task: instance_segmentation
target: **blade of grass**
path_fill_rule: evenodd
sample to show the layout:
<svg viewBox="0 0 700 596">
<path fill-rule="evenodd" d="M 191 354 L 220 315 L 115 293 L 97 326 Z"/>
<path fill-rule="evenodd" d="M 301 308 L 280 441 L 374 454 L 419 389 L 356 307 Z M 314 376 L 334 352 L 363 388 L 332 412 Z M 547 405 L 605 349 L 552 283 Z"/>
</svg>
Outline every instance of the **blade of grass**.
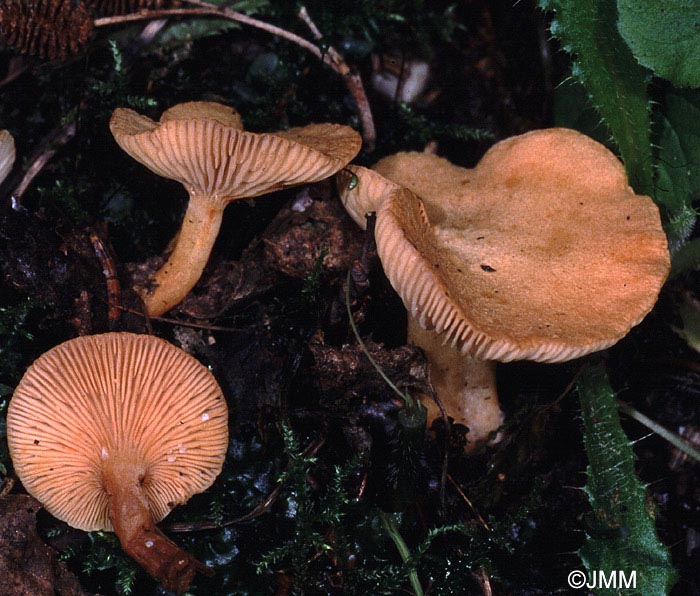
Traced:
<svg viewBox="0 0 700 596">
<path fill-rule="evenodd" d="M 646 427 L 695 460 L 700 462 L 700 452 L 676 434 L 670 431 L 634 408 L 623 402 L 618 401 L 618 406 L 621 411 L 641 424 Z"/>
<path fill-rule="evenodd" d="M 411 557 L 410 551 L 399 531 L 393 516 L 385 513 L 379 509 L 379 516 L 386 531 L 396 546 L 399 553 L 404 564 L 408 563 Z M 408 571 L 408 577 L 414 592 L 415 596 L 425 596 L 415 568 L 411 567 Z"/>
</svg>

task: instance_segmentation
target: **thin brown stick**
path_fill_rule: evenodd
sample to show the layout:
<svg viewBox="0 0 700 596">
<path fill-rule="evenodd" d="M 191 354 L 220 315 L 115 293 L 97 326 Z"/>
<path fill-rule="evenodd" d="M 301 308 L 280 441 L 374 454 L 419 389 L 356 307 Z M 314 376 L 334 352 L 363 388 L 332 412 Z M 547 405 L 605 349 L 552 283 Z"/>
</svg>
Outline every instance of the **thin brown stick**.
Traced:
<svg viewBox="0 0 700 596">
<path fill-rule="evenodd" d="M 121 311 L 140 316 L 148 321 L 155 321 L 178 326 L 211 331 L 218 331 L 236 333 L 240 333 L 243 329 L 198 323 L 177 319 L 158 316 L 149 316 L 143 311 L 133 309 L 123 306 L 118 307 Z"/>
<path fill-rule="evenodd" d="M 30 164 L 22 180 L 11 195 L 14 202 L 19 204 L 21 198 L 33 181 L 55 155 L 60 147 L 69 142 L 76 135 L 76 117 L 74 116 L 64 125 L 53 130 L 43 138 L 38 148 L 30 159 Z"/>
<path fill-rule="evenodd" d="M 170 16 L 213 16 L 241 23 L 267 32 L 297 44 L 328 64 L 337 71 L 337 67 L 328 56 L 326 60 L 318 47 L 307 40 L 289 31 L 225 7 L 217 6 L 201 0 L 184 0 L 189 4 L 200 8 L 165 9 L 146 11 L 131 14 L 99 18 L 94 21 L 94 27 L 108 26 L 136 21 L 158 19 Z"/>
<path fill-rule="evenodd" d="M 209 9 L 162 9 L 160 10 L 153 10 L 141 11 L 134 13 L 98 18 L 93 21 L 94 27 L 102 27 L 144 20 L 161 19 L 171 16 L 220 16 L 217 11 L 213 11 Z"/>
<path fill-rule="evenodd" d="M 268 496 L 251 511 L 237 518 L 231 519 L 221 523 L 206 521 L 182 522 L 175 522 L 162 525 L 163 529 L 170 532 L 189 532 L 218 529 L 228 526 L 240 524 L 254 519 L 262 515 L 268 511 L 276 501 L 283 486 L 279 484 Z"/>
<path fill-rule="evenodd" d="M 76 135 L 79 112 L 82 108 L 82 102 L 78 107 L 76 112 L 69 117 L 65 122 L 48 133 L 41 141 L 38 147 L 29 158 L 29 166 L 22 180 L 10 197 L 12 208 L 16 210 L 21 209 L 21 198 L 34 180 L 58 151 L 58 149 L 67 144 Z M 139 37 L 141 45 L 147 45 L 152 40 L 147 37 Z M 8 81 L 1 81 L 0 86 L 4 85 Z"/>
<path fill-rule="evenodd" d="M 362 125 L 366 152 L 373 152 L 376 140 L 376 130 L 370 105 L 365 92 L 363 83 L 359 74 L 353 72 L 347 64 L 342 56 L 333 46 L 329 46 L 325 55 L 329 56 L 337 66 L 336 70 L 343 78 L 350 92 L 355 100 Z M 305 23 L 317 41 L 322 40 L 323 35 L 310 17 L 306 8 L 303 4 L 298 13 L 299 18 Z"/>
<path fill-rule="evenodd" d="M 88 230 L 89 234 L 89 238 L 96 256 L 99 261 L 105 280 L 107 298 L 108 316 L 108 326 L 110 331 L 114 331 L 117 327 L 121 314 L 121 292 L 119 282 L 114 263 L 108 248 L 96 230 L 92 228 Z"/>
<path fill-rule="evenodd" d="M 489 532 L 491 531 L 489 526 L 480 514 L 455 480 L 448 474 L 447 478 L 462 498 L 467 504 L 472 511 L 483 528 Z"/>
<path fill-rule="evenodd" d="M 493 596 L 492 588 L 490 583 L 490 579 L 485 568 L 483 566 L 478 569 L 478 572 L 473 572 L 481 586 L 483 595 L 486 596 Z"/>
<path fill-rule="evenodd" d="M 142 20 L 159 19 L 170 16 L 213 16 L 241 23 L 262 30 L 291 42 L 306 50 L 330 67 L 341 76 L 355 101 L 362 125 L 365 148 L 370 153 L 374 148 L 376 137 L 376 131 L 370 107 L 360 75 L 352 71 L 340 53 L 330 46 L 325 53 L 316 45 L 304 38 L 284 29 L 225 7 L 218 6 L 201 0 L 183 0 L 196 8 L 167 9 L 146 11 L 125 15 L 100 18 L 94 21 L 94 27 L 102 27 Z M 322 35 L 303 6 L 298 15 L 307 25 L 318 41 Z"/>
<path fill-rule="evenodd" d="M 23 56 L 15 56 L 9 59 L 8 71 L 5 77 L 0 82 L 0 89 L 5 86 L 11 83 L 28 70 L 31 64 L 30 60 Z"/>
<path fill-rule="evenodd" d="M 172 532 L 188 532 L 217 529 L 228 526 L 235 525 L 254 519 L 262 515 L 268 511 L 276 501 L 284 485 L 280 483 L 269 493 L 267 497 L 252 510 L 240 517 L 231 519 L 221 523 L 205 521 L 186 522 L 163 524 L 161 526 L 164 530 Z M 301 454 L 305 457 L 312 457 L 316 455 L 325 443 L 325 439 L 321 438 L 314 441 L 305 448 Z"/>
</svg>

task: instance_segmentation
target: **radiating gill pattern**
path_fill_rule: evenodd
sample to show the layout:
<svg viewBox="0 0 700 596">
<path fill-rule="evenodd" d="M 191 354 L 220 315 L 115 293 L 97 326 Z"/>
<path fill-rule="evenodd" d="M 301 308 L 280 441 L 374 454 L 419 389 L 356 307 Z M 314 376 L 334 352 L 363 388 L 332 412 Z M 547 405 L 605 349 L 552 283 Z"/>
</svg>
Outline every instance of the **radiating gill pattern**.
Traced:
<svg viewBox="0 0 700 596">
<path fill-rule="evenodd" d="M 354 155 L 359 147 L 356 133 L 346 127 L 331 124 L 313 125 L 308 142 L 324 139 L 318 146 L 304 144 L 304 127 L 288 138 L 283 133 L 259 134 L 242 131 L 209 119 L 192 119 L 168 120 L 156 126 L 131 110 L 120 109 L 115 112 L 111 122 L 111 127 L 117 141 L 124 150 L 159 175 L 182 182 L 192 194 L 216 196 L 225 202 L 236 198 L 251 197 L 305 182 L 314 182 L 332 175 Z M 342 148 L 337 154 L 329 154 L 325 147 Z"/>
<path fill-rule="evenodd" d="M 71 340 L 47 352 L 32 365 L 18 386 L 8 411 L 8 440 L 16 469 L 28 491 L 44 503 L 49 512 L 72 525 L 84 529 L 112 529 L 107 514 L 107 497 L 102 486 L 105 465 L 116 458 L 144 471 L 143 488 L 150 501 L 154 518 L 159 521 L 177 504 L 210 486 L 222 467 L 227 444 L 227 408 L 219 388 L 209 371 L 195 359 L 163 340 L 150 336 L 112 333 Z M 88 511 L 76 512 L 73 504 L 79 500 L 90 504 Z M 208 420 L 201 418 L 206 411 Z"/>
<path fill-rule="evenodd" d="M 359 166 L 349 165 L 339 172 L 336 177 L 339 195 L 347 212 L 362 229 L 366 229 L 366 213 L 377 212 L 386 198 L 392 193 L 400 189 L 398 185 L 372 170 Z M 357 177 L 353 185 L 349 184 L 353 176 Z"/>
</svg>

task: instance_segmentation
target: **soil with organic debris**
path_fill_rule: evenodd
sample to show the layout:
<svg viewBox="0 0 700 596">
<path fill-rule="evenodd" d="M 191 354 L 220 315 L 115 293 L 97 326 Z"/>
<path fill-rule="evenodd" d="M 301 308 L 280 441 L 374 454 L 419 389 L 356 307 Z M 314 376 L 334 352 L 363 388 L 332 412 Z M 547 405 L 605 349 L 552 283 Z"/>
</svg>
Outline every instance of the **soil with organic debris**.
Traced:
<svg viewBox="0 0 700 596">
<path fill-rule="evenodd" d="M 77 531 L 44 512 L 15 478 L 5 441 L 5 414 L 12 391 L 27 366 L 44 351 L 74 336 L 115 331 L 156 334 L 183 348 L 211 368 L 223 390 L 231 412 L 231 440 L 223 472 L 211 488 L 175 510 L 159 525 L 168 536 L 216 571 L 214 577 L 197 577 L 190 593 L 215 596 L 254 594 L 414 594 L 408 571 L 415 569 L 425 595 L 551 596 L 571 593 L 566 576 L 583 566 L 577 552 L 595 525 L 585 492 L 587 466 L 575 379 L 594 357 L 555 365 L 516 363 L 498 365 L 498 388 L 507 423 L 500 443 L 464 454 L 469 429 L 437 420 L 425 433 L 406 426 L 399 415 L 405 403 L 372 366 L 368 354 L 401 391 L 431 394 L 429 371 L 422 351 L 406 344 L 406 310 L 382 271 L 371 232 L 362 232 L 344 211 L 332 180 L 231 204 L 203 277 L 183 302 L 162 317 L 147 318 L 134 288 L 162 264 L 164 247 L 177 230 L 187 196 L 179 184 L 159 178 L 126 156 L 112 140 L 106 123 L 114 107 L 128 105 L 153 117 L 176 102 L 203 99 L 236 105 L 248 130 L 265 131 L 325 120 L 360 126 L 353 98 L 339 76 L 303 50 L 262 30 L 173 16 L 160 37 L 150 38 L 144 21 L 97 30 L 87 51 L 65 62 L 51 62 L 3 48 L 0 58 L 0 128 L 9 128 L 17 141 L 18 163 L 0 192 L 0 596 L 158 595 L 165 592 L 124 555 L 111 533 Z M 494 141 L 557 122 L 602 136 L 581 88 L 557 85 L 568 76 L 568 57 L 549 37 L 546 16 L 531 2 L 359 2 L 354 13 L 309 1 L 307 11 L 365 82 L 377 132 L 375 150 L 361 152 L 356 162 L 367 166 L 391 152 L 429 148 L 463 166 L 472 166 Z M 602 357 L 618 398 L 695 444 L 700 444 L 700 358 L 678 334 L 677 303 L 700 289 L 700 274 L 688 274 L 668 283 L 651 315 Z M 623 428 L 634 443 L 637 474 L 648 485 L 649 503 L 660 538 L 669 547 L 679 576 L 673 596 L 700 596 L 700 470 L 698 463 L 624 415 Z M 401 103 L 370 82 L 378 77 L 400 76 L 420 62 L 431 72 L 417 97 Z M 239 9 L 308 37 L 308 30 L 279 2 L 241 2 Z M 48 151 L 54 151 L 22 196 L 15 194 L 28 166 Z M 414 558 L 405 563 L 384 523 L 389 515 Z M 70 123 L 78 125 L 74 137 L 54 143 Z M 364 351 L 349 324 L 348 308 L 364 343 Z"/>
</svg>

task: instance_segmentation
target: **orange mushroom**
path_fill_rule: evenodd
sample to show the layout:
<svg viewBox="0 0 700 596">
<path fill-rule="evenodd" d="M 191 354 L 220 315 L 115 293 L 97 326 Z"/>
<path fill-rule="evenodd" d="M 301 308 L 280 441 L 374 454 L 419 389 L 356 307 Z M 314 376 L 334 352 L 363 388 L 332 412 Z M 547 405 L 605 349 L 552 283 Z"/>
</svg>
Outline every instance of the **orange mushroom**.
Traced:
<svg viewBox="0 0 700 596">
<path fill-rule="evenodd" d="M 182 592 L 187 588 L 197 570 L 209 570 L 167 538 L 155 525 L 177 505 L 209 487 L 221 471 L 228 443 L 227 407 L 218 384 L 208 369 L 188 354 L 165 341 L 152 336 L 123 333 L 111 333 L 72 339 L 46 352 L 31 365 L 14 392 L 7 414 L 7 438 L 15 471 L 25 487 L 51 514 L 78 529 L 115 531 L 124 550 L 167 589 Z"/>
<path fill-rule="evenodd" d="M 494 435 L 503 420 L 496 390 L 494 362 L 526 359 L 541 362 L 563 362 L 613 345 L 646 315 L 653 306 L 669 270 L 669 255 L 657 208 L 649 197 L 636 195 L 629 186 L 622 163 L 607 149 L 584 135 L 564 128 L 535 131 L 494 144 L 474 169 L 464 169 L 432 154 L 402 153 L 382 159 L 371 173 L 357 170 L 359 182 L 354 189 L 339 185 L 347 209 L 377 210 L 376 236 L 379 255 L 388 278 L 410 312 L 409 340 L 423 348 L 430 363 L 435 388 L 451 417 L 469 426 L 472 444 Z M 371 197 L 363 196 L 379 185 L 364 181 L 382 175 L 397 185 Z"/>
<path fill-rule="evenodd" d="M 129 109 L 118 108 L 111 117 L 110 128 L 116 141 L 127 153 L 157 174 L 181 182 L 189 193 L 190 199 L 176 245 L 167 262 L 153 277 L 153 288 L 140 290 L 148 313 L 153 316 L 161 315 L 180 302 L 198 280 L 206 264 L 221 224 L 224 207 L 233 200 L 253 197 L 292 186 L 321 180 L 333 174 L 346 165 L 360 150 L 361 136 L 350 127 L 333 124 L 315 124 L 269 134 L 259 134 L 243 131 L 240 117 L 232 108 L 211 102 L 191 102 L 177 105 L 162 114 L 159 124 Z"/>
</svg>

